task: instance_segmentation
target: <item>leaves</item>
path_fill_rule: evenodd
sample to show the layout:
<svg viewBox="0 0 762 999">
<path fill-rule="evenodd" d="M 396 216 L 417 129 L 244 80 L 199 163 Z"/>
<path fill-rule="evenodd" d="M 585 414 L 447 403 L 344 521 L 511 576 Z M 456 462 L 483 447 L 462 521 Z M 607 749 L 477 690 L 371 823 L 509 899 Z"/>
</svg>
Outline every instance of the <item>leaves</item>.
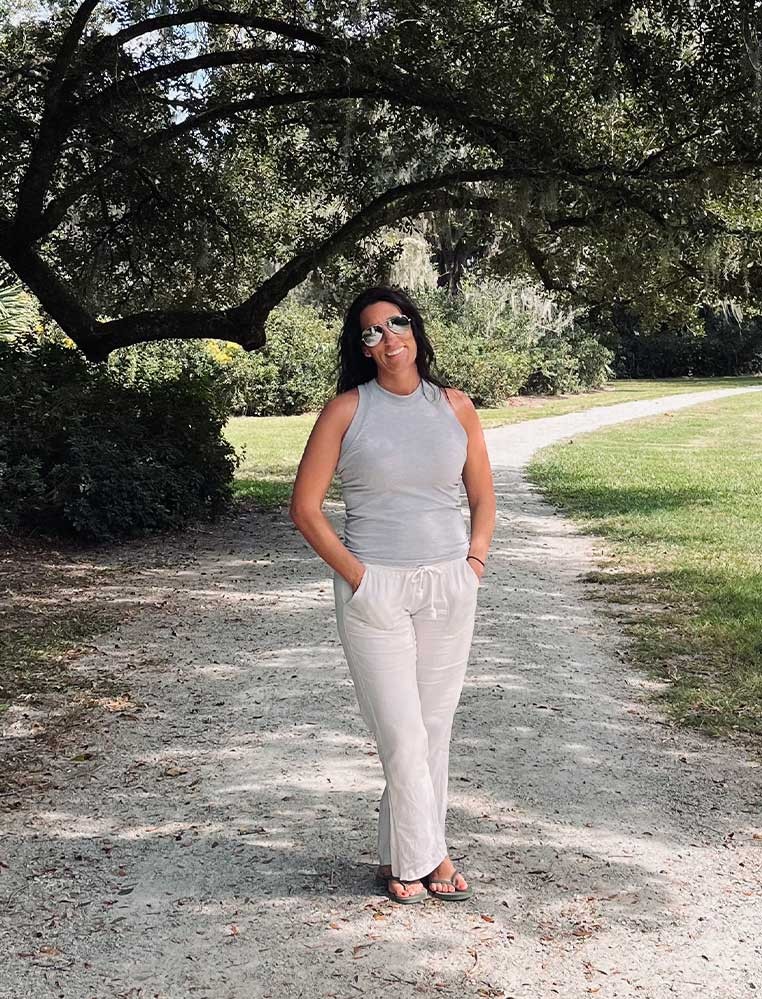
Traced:
<svg viewBox="0 0 762 999">
<path fill-rule="evenodd" d="M 670 3 L 660 9 L 583 7 L 569 0 L 547 6 L 520 2 L 495 13 L 471 1 L 415 18 L 401 0 L 385 0 L 356 24 L 341 3 L 291 5 L 286 23 L 274 13 L 266 29 L 244 11 L 199 7 L 191 30 L 157 31 L 129 51 L 99 10 L 93 14 L 60 87 L 44 87 L 71 14 L 67 4 L 50 3 L 57 17 L 2 25 L 0 53 L 7 65 L 0 108 L 0 186 L 3 216 L 17 218 L 34 256 L 44 235 L 47 270 L 27 265 L 0 228 L 0 249 L 53 316 L 59 318 L 92 354 L 157 335 L 153 320 L 137 319 L 138 310 L 164 310 L 159 328 L 168 336 L 205 336 L 225 318 L 232 339 L 259 346 L 266 315 L 292 288 L 345 254 L 349 274 L 385 273 L 397 250 L 375 235 L 422 214 L 462 207 L 463 238 L 489 274 L 533 273 L 549 288 L 578 302 L 628 301 L 652 316 L 689 312 L 704 293 L 759 298 L 762 291 L 756 149 L 762 127 L 740 4 Z M 124 316 L 112 342 L 93 344 L 93 324 L 103 315 Z M 114 14 L 121 28 L 141 17 L 132 5 L 120 5 Z M 246 328 L 220 309 L 246 301 Z M 278 58 L 255 59 L 256 49 L 276 39 Z M 176 307 L 186 309 L 185 332 L 173 328 Z M 197 59 L 198 73 L 188 73 L 187 58 Z"/>
</svg>

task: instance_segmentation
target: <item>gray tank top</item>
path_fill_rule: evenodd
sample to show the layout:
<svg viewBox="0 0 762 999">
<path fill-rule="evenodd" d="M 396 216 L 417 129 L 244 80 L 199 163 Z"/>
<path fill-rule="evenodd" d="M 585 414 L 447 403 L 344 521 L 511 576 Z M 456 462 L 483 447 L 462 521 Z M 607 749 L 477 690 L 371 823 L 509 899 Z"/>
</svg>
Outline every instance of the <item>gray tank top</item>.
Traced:
<svg viewBox="0 0 762 999">
<path fill-rule="evenodd" d="M 336 470 L 340 479 L 346 512 L 344 545 L 363 562 L 407 567 L 455 559 L 467 555 L 469 541 L 460 501 L 461 474 L 467 455 L 467 435 L 442 389 L 422 380 L 414 392 L 402 396 L 383 389 L 375 379 L 358 386 L 359 398 L 356 412 L 343 438 Z"/>
</svg>

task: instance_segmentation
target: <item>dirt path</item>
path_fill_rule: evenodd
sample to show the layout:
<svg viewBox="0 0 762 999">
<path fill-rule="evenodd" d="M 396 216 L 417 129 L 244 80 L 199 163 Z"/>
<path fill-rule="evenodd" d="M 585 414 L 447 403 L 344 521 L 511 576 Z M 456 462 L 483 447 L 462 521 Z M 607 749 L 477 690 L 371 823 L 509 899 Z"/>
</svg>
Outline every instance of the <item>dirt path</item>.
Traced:
<svg viewBox="0 0 762 999">
<path fill-rule="evenodd" d="M 145 607 L 114 632 L 99 636 L 77 667 L 95 680 L 131 692 L 130 710 L 95 711 L 89 731 L 77 730 L 38 765 L 37 790 L 1 798 L 3 834 L 0 858 L 0 997 L 277 999 L 401 995 L 524 997 L 748 997 L 762 993 L 762 768 L 758 755 L 674 728 L 646 702 L 650 684 L 616 656 L 623 643 L 613 622 L 585 597 L 579 576 L 594 566 L 594 539 L 578 535 L 523 479 L 519 469 L 536 447 L 585 430 L 734 393 L 723 390 L 604 408 L 487 431 L 499 500 L 498 524 L 480 601 L 469 674 L 453 729 L 449 847 L 477 889 L 478 898 L 459 906 L 429 899 L 423 906 L 397 906 L 372 888 L 377 800 L 382 788 L 381 768 L 357 709 L 334 623 L 330 574 L 282 513 L 247 516 L 161 546 L 130 546 L 136 565 L 124 603 Z M 17 706 L 5 717 L 5 735 L 21 744 L 29 738 L 30 712 Z M 340 533 L 343 511 L 335 503 L 326 510 Z"/>
</svg>

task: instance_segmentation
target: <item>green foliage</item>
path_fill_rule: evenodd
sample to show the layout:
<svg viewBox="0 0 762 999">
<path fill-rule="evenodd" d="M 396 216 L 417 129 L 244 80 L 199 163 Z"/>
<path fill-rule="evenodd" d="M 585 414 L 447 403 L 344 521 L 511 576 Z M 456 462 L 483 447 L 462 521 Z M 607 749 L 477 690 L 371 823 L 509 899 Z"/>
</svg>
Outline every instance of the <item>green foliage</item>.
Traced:
<svg viewBox="0 0 762 999">
<path fill-rule="evenodd" d="M 263 351 L 248 353 L 233 344 L 208 344 L 206 349 L 220 367 L 228 388 L 231 411 L 237 415 L 262 416 L 289 415 L 320 409 L 332 394 L 335 384 L 334 368 L 338 330 L 323 319 L 314 309 L 294 303 L 288 303 L 271 312 L 266 328 L 267 342 Z"/>
<path fill-rule="evenodd" d="M 188 518 L 218 515 L 230 500 L 233 474 L 237 463 L 232 447 L 221 437 L 229 413 L 227 394 L 208 355 L 197 344 L 168 342 L 124 349 L 114 354 L 106 367 L 91 364 L 60 339 L 24 335 L 9 343 L 0 343 L 0 528 L 6 531 L 35 529 L 76 534 L 86 539 L 101 541 L 157 529 L 181 526 Z"/>
<path fill-rule="evenodd" d="M 613 352 L 579 327 L 563 330 L 552 328 L 545 331 L 532 352 L 533 368 L 521 390 L 525 393 L 550 394 L 575 393 L 601 387 L 614 375 L 610 363 L 613 359 Z"/>
<path fill-rule="evenodd" d="M 762 373 L 762 319 L 758 317 L 739 322 L 731 316 L 704 309 L 704 328 L 661 328 L 651 332 L 633 327 L 618 329 L 611 339 L 616 355 L 614 365 L 618 377 L 650 377 L 746 375 Z"/>
<path fill-rule="evenodd" d="M 427 334 L 435 350 L 437 370 L 447 382 L 467 393 L 475 405 L 483 407 L 498 406 L 503 399 L 518 393 L 529 372 L 531 365 L 528 355 L 500 348 L 482 337 L 474 335 L 457 323 L 446 324 L 436 319 L 426 324 Z"/>
<path fill-rule="evenodd" d="M 78 5 L 66 0 L 11 4 L 0 2 L 0 216 L 13 221 L 23 178 L 33 162 L 46 188 L 23 205 L 17 235 L 31 232 L 44 205 L 62 207 L 50 230 L 26 249 L 40 258 L 27 268 L 0 225 L 0 254 L 26 272 L 23 279 L 63 322 L 63 288 L 91 315 L 130 316 L 146 310 L 228 306 L 246 299 L 277 273 L 303 273 L 294 263 L 314 260 L 314 297 L 338 306 L 347 274 L 375 281 L 396 257 L 381 235 L 385 227 L 434 220 L 427 237 L 440 277 L 454 286 L 459 268 L 483 264 L 484 273 L 506 276 L 529 271 L 580 301 L 628 300 L 653 326 L 666 317 L 676 326 L 702 301 L 725 295 L 762 300 L 762 198 L 759 181 L 760 120 L 749 4 L 670 1 L 660 5 L 540 4 L 523 1 L 499 7 L 462 1 L 422 15 L 414 4 L 385 0 L 358 14 L 338 0 L 273 5 L 267 24 L 247 24 L 251 5 L 130 3 L 95 4 L 65 60 L 56 59 Z M 159 10 L 165 27 L 155 31 L 121 31 Z M 279 45 L 279 59 L 251 62 L 245 48 Z M 264 302 L 286 290 L 287 282 L 269 283 Z M 186 57 L 207 61 L 189 77 Z M 240 104 L 254 95 L 258 106 L 251 114 Z M 65 78 L 54 82 L 50 72 L 64 65 Z M 311 101 L 293 101 L 296 93 L 318 94 Z"/>
<path fill-rule="evenodd" d="M 549 297 L 527 283 L 492 281 L 480 283 L 465 281 L 463 294 L 452 296 L 440 291 L 419 294 L 418 303 L 424 310 L 427 332 L 435 349 L 438 370 L 454 385 L 466 391 L 477 406 L 499 406 L 506 397 L 522 393 L 554 394 L 579 392 L 602 386 L 612 374 L 609 365 L 614 354 L 575 322 L 575 314 L 560 311 Z"/>
<path fill-rule="evenodd" d="M 30 296 L 16 280 L 8 268 L 0 263 L 0 338 L 9 338 L 34 327 L 38 324 L 40 316 L 35 300 Z"/>
</svg>

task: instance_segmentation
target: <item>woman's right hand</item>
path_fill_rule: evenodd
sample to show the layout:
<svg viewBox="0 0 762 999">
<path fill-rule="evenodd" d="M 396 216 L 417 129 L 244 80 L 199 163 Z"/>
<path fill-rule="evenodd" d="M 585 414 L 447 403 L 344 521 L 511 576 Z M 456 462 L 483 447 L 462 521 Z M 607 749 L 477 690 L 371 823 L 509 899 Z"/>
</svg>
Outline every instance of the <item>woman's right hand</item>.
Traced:
<svg viewBox="0 0 762 999">
<path fill-rule="evenodd" d="M 364 564 L 362 567 L 362 571 L 358 577 L 353 579 L 349 581 L 352 588 L 353 594 L 358 589 L 363 578 L 366 570 L 366 566 Z"/>
</svg>

